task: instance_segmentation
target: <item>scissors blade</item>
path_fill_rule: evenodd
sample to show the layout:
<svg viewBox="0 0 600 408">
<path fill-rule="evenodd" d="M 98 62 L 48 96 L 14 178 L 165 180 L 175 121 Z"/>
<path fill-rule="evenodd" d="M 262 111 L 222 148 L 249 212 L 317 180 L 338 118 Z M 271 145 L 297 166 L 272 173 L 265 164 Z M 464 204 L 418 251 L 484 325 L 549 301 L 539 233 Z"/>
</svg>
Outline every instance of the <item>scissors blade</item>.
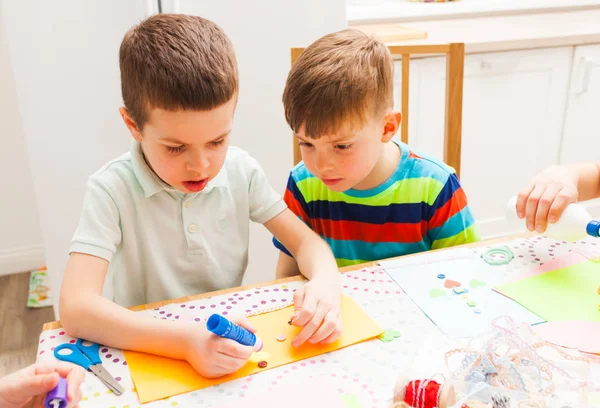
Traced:
<svg viewBox="0 0 600 408">
<path fill-rule="evenodd" d="M 104 384 L 118 396 L 122 394 L 124 391 L 123 387 L 119 384 L 109 372 L 105 370 L 101 364 L 96 364 L 89 367 L 90 371 L 96 375 Z"/>
</svg>

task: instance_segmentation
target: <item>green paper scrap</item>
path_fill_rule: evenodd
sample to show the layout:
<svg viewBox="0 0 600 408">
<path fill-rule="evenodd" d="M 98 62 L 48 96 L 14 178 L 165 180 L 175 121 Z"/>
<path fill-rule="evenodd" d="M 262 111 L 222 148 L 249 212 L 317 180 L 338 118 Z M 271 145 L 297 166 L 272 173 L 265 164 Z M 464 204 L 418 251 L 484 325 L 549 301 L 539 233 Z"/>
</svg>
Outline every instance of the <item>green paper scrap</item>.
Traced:
<svg viewBox="0 0 600 408">
<path fill-rule="evenodd" d="M 600 297 L 596 291 L 600 282 L 600 264 L 586 261 L 585 262 L 506 284 L 496 287 L 499 291 L 512 299 L 547 321 L 566 320 L 583 320 L 600 322 L 600 312 L 598 308 L 600 303 Z"/>
<path fill-rule="evenodd" d="M 341 397 L 344 404 L 346 408 L 360 408 L 359 402 L 354 394 L 346 394 Z"/>
</svg>

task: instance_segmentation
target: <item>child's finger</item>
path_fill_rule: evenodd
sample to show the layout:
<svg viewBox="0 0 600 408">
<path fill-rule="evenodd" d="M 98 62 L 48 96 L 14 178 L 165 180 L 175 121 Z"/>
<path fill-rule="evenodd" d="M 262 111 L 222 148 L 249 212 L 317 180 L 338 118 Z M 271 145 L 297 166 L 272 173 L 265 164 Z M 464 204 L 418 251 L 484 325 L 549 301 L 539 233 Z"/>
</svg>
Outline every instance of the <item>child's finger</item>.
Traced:
<svg viewBox="0 0 600 408">
<path fill-rule="evenodd" d="M 80 405 L 78 405 L 82 398 L 82 393 L 80 389 L 77 389 L 73 394 L 69 401 L 68 407 L 72 407 L 76 408 Z"/>
<path fill-rule="evenodd" d="M 295 338 L 293 339 L 292 344 L 293 347 L 298 347 L 305 343 L 309 338 L 313 336 L 315 332 L 319 329 L 327 312 L 324 307 L 317 307 L 315 311 L 308 322 L 306 322 L 303 328 Z"/>
<path fill-rule="evenodd" d="M 330 344 L 338 340 L 342 333 L 342 325 L 341 318 L 338 314 L 335 330 L 326 338 L 319 343 L 322 344 Z"/>
<path fill-rule="evenodd" d="M 549 212 L 548 221 L 551 223 L 555 223 L 560 217 L 568 205 L 572 203 L 576 202 L 577 196 L 576 192 L 573 193 L 566 189 L 564 189 L 559 192 L 551 206 Z"/>
<path fill-rule="evenodd" d="M 85 379 L 85 370 L 78 366 L 72 366 L 71 371 L 67 374 L 66 378 L 68 385 L 68 400 L 72 401 L 76 398 L 76 393 L 80 391 L 80 387 Z"/>
<path fill-rule="evenodd" d="M 309 343 L 314 344 L 321 342 L 330 336 L 335 332 L 338 319 L 337 318 L 337 312 L 334 310 L 330 310 L 325 316 L 321 325 L 315 333 L 308 339 Z"/>
<path fill-rule="evenodd" d="M 46 374 L 42 374 L 24 377 L 12 381 L 8 387 L 8 394 L 12 396 L 15 399 L 25 401 L 37 395 L 46 393 L 53 389 L 58 383 L 60 376 L 56 373 L 48 373 Z"/>
<path fill-rule="evenodd" d="M 256 332 L 256 329 L 248 319 L 247 317 L 243 316 L 232 316 L 230 320 L 236 324 L 254 333 Z"/>
<path fill-rule="evenodd" d="M 546 187 L 536 186 L 527 198 L 525 214 L 526 212 L 526 224 L 529 231 L 534 231 L 535 227 L 535 216 L 537 211 L 537 207 L 540 199 Z"/>
<path fill-rule="evenodd" d="M 304 298 L 301 305 L 296 305 L 296 309 L 294 313 L 295 317 L 292 321 L 293 326 L 301 327 L 305 326 L 313 317 L 317 309 L 318 302 L 316 298 L 309 293 L 305 293 Z"/>
<path fill-rule="evenodd" d="M 304 299 L 305 293 L 304 288 L 300 288 L 295 291 L 293 295 L 294 311 L 291 317 L 290 318 L 289 323 L 292 324 L 297 317 L 297 311 L 302 308 L 303 302 L 304 304 Z"/>
<path fill-rule="evenodd" d="M 560 190 L 560 188 L 555 186 L 550 186 L 545 190 L 538 203 L 535 218 L 535 229 L 538 233 L 542 233 L 546 230 L 549 211 L 556 197 Z"/>
<path fill-rule="evenodd" d="M 532 191 L 533 191 L 534 185 L 535 184 L 531 183 L 529 185 L 522 190 L 521 191 L 518 195 L 516 205 L 516 209 L 518 217 L 521 218 L 525 217 L 525 214 L 527 199 Z"/>
<path fill-rule="evenodd" d="M 216 347 L 217 352 L 222 354 L 231 358 L 246 360 L 250 357 L 253 351 L 253 347 L 243 345 L 231 339 L 223 338 L 217 338 L 218 345 Z"/>
<path fill-rule="evenodd" d="M 235 357 L 218 352 L 214 357 L 213 363 L 218 366 L 225 370 L 229 373 L 237 370 L 247 363 L 249 355 L 245 358 L 241 358 Z"/>
</svg>

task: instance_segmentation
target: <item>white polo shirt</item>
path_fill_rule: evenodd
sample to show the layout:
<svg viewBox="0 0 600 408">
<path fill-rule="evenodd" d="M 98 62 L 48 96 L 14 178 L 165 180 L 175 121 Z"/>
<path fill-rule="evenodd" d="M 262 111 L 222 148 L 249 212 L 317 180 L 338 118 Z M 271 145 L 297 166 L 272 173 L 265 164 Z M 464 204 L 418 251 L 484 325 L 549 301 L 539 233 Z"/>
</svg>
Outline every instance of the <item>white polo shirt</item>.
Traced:
<svg viewBox="0 0 600 408">
<path fill-rule="evenodd" d="M 109 266 L 104 293 L 109 294 L 116 303 L 126 307 L 233 287 L 240 285 L 248 262 L 249 220 L 264 224 L 287 208 L 279 194 L 272 189 L 259 163 L 240 148 L 229 147 L 224 165 L 216 177 L 199 193 L 185 194 L 167 185 L 159 179 L 144 161 L 139 143 L 134 141 L 130 152 L 110 162 L 90 177 L 79 224 L 70 247 L 70 252 L 89 254 L 109 260 Z"/>
</svg>

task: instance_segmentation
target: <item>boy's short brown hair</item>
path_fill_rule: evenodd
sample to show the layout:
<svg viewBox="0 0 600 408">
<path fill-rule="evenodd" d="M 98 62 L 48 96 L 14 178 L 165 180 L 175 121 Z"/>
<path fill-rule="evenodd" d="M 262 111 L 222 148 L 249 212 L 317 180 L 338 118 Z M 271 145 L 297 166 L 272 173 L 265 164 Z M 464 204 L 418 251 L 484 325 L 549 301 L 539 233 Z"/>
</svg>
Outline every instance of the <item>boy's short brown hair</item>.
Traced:
<svg viewBox="0 0 600 408">
<path fill-rule="evenodd" d="M 122 95 L 125 107 L 141 131 L 148 118 L 149 109 L 158 108 L 168 110 L 210 110 L 227 103 L 238 91 L 238 75 L 236 59 L 231 42 L 220 27 L 208 20 L 197 16 L 174 14 L 158 14 L 148 18 L 127 32 L 120 46 L 119 55 Z"/>
<path fill-rule="evenodd" d="M 346 29 L 320 38 L 304 50 L 293 66 L 288 76 L 283 96 L 284 109 L 287 122 L 296 134 L 303 125 L 306 136 L 316 138 L 339 131 L 341 126 L 350 122 L 354 125 L 364 124 L 369 115 L 376 115 L 393 106 L 393 58 L 386 45 L 380 41 L 354 29 Z"/>
</svg>

